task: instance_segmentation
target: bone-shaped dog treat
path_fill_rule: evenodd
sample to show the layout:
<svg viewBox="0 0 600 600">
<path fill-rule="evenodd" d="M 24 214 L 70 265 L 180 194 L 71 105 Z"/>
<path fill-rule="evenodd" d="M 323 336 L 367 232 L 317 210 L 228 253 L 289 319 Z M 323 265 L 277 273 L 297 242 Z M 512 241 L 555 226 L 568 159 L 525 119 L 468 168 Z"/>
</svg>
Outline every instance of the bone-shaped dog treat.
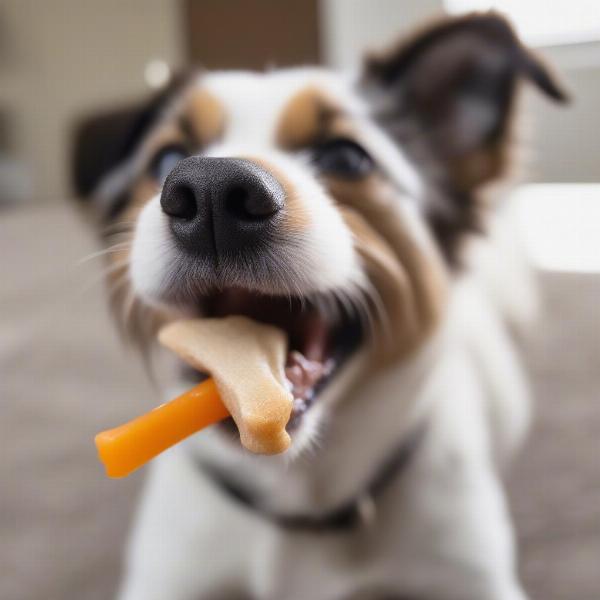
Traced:
<svg viewBox="0 0 600 600">
<path fill-rule="evenodd" d="M 288 392 L 284 383 L 283 366 L 286 343 L 285 335 L 275 327 L 259 324 L 243 317 L 228 317 L 223 319 L 199 320 L 173 323 L 161 331 L 161 340 L 194 366 L 207 371 L 213 376 L 169 402 L 125 424 L 98 434 L 95 439 L 98 455 L 109 477 L 125 477 L 165 450 L 196 432 L 233 414 L 239 427 L 243 444 L 253 452 L 274 453 L 285 451 L 291 441 L 285 429 L 291 411 L 292 395 Z"/>
<path fill-rule="evenodd" d="M 285 429 L 291 414 L 293 397 L 286 385 L 284 370 L 287 341 L 286 334 L 273 326 L 261 324 L 242 316 L 231 316 L 226 318 L 179 321 L 166 325 L 159 333 L 160 342 L 173 351 L 193 367 L 211 375 L 215 382 L 221 399 L 231 414 L 239 430 L 242 444 L 249 450 L 256 453 L 273 454 L 285 451 L 290 446 L 290 436 Z"/>
</svg>

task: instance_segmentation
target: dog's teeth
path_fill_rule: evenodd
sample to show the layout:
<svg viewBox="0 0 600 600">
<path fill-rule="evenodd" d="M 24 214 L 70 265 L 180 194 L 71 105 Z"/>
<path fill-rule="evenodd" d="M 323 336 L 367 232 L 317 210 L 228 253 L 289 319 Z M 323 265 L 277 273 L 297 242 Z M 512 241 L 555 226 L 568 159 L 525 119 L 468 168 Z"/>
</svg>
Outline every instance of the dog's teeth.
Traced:
<svg viewBox="0 0 600 600">
<path fill-rule="evenodd" d="M 285 369 L 288 380 L 295 382 L 303 382 L 304 378 L 304 373 L 300 365 L 293 365 Z"/>
<path fill-rule="evenodd" d="M 307 407 L 307 405 L 304 399 L 300 398 L 295 398 L 293 402 L 293 411 L 298 414 L 301 414 L 306 411 Z"/>
</svg>

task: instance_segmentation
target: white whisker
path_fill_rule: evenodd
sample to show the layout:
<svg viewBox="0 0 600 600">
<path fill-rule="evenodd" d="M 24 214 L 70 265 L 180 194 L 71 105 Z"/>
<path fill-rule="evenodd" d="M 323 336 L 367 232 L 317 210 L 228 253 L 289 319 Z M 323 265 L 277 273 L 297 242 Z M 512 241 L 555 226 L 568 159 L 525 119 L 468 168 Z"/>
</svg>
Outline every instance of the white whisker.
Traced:
<svg viewBox="0 0 600 600">
<path fill-rule="evenodd" d="M 120 252 L 131 247 L 131 242 L 120 242 L 109 247 L 89 254 L 82 258 L 77 261 L 76 266 L 81 266 L 93 259 L 106 256 L 107 255 L 115 253 Z"/>
</svg>

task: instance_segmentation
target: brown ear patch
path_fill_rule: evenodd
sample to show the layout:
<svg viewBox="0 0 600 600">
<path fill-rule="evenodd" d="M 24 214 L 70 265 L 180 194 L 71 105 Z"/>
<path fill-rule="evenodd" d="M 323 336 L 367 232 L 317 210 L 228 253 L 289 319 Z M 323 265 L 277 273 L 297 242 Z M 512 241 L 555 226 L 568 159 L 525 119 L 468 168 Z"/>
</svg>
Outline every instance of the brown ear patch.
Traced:
<svg viewBox="0 0 600 600">
<path fill-rule="evenodd" d="M 362 89 L 367 99 L 373 99 L 373 116 L 420 168 L 428 184 L 428 218 L 441 248 L 451 266 L 460 266 L 462 240 L 481 228 L 482 208 L 478 200 L 483 186 L 503 178 L 509 179 L 515 167 L 514 159 L 518 157 L 518 123 L 516 119 L 518 94 L 522 83 L 529 82 L 553 101 L 566 102 L 567 96 L 552 72 L 541 59 L 522 44 L 509 22 L 499 14 L 492 11 L 442 19 L 432 23 L 384 53 L 371 54 L 365 62 Z"/>
<path fill-rule="evenodd" d="M 282 112 L 276 127 L 275 136 L 276 145 L 287 150 L 300 148 L 314 143 L 324 136 L 330 127 L 333 120 L 341 111 L 332 100 L 328 98 L 324 92 L 315 87 L 307 87 L 296 93 L 288 102 Z"/>
<path fill-rule="evenodd" d="M 407 129 L 408 118 L 414 131 L 412 137 L 427 147 L 446 173 L 447 180 L 460 191 L 467 191 L 504 174 L 509 152 L 505 147 L 510 139 L 518 83 L 529 80 L 551 99 L 564 102 L 566 95 L 544 62 L 522 45 L 508 21 L 498 14 L 491 12 L 472 14 L 443 20 L 430 25 L 385 53 L 369 55 L 365 63 L 364 82 L 379 87 L 379 94 L 388 94 L 390 106 L 396 107 L 383 117 L 384 125 L 389 125 L 394 132 L 402 132 L 401 121 Z M 400 143 L 412 143 L 398 135 Z"/>
</svg>

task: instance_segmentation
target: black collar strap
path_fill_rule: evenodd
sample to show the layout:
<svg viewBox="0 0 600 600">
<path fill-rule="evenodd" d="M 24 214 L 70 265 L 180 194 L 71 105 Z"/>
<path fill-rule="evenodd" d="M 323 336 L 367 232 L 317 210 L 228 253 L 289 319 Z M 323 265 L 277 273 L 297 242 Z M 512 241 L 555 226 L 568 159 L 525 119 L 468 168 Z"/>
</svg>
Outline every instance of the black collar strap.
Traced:
<svg viewBox="0 0 600 600">
<path fill-rule="evenodd" d="M 425 433 L 425 427 L 421 425 L 408 434 L 381 465 L 365 487 L 354 497 L 336 508 L 321 515 L 292 514 L 288 515 L 277 514 L 266 509 L 255 496 L 234 481 L 229 479 L 217 469 L 204 463 L 200 463 L 200 467 L 221 490 L 242 505 L 282 528 L 293 530 L 305 530 L 319 532 L 350 530 L 359 526 L 372 523 L 376 515 L 376 499 L 400 474 L 408 465 L 420 445 Z"/>
</svg>

